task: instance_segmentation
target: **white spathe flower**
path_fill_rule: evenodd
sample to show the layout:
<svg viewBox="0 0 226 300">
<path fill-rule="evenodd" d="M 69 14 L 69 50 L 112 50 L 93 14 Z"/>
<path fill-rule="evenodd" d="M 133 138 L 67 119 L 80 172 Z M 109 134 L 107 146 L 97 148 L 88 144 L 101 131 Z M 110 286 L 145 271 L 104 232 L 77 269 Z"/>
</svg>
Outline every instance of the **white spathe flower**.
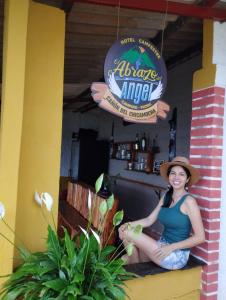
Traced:
<svg viewBox="0 0 226 300">
<path fill-rule="evenodd" d="M 46 207 L 48 211 L 51 211 L 53 204 L 53 199 L 51 195 L 49 193 L 45 192 L 41 194 L 41 198 Z"/>
<path fill-rule="evenodd" d="M 93 230 L 91 229 L 92 232 L 95 238 L 100 245 L 101 243 L 100 238 L 98 234 Z"/>
<path fill-rule="evenodd" d="M 79 226 L 82 231 L 88 240 L 89 240 L 89 235 L 87 231 L 80 226 Z"/>
<path fill-rule="evenodd" d="M 91 210 L 92 204 L 91 193 L 89 189 L 88 194 L 88 209 Z"/>
<path fill-rule="evenodd" d="M 5 208 L 3 204 L 3 203 L 0 202 L 0 219 L 3 219 L 5 215 Z"/>
<path fill-rule="evenodd" d="M 34 198 L 37 204 L 41 206 L 42 206 L 43 199 L 42 201 L 42 199 L 37 191 L 35 191 L 34 196 Z"/>
</svg>

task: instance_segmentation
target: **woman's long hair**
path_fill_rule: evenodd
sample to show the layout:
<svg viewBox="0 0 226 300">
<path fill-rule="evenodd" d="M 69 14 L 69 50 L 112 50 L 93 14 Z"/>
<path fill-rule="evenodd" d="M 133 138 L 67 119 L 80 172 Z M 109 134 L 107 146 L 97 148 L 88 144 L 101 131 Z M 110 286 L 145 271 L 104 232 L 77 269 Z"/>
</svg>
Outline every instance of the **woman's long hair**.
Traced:
<svg viewBox="0 0 226 300">
<path fill-rule="evenodd" d="M 165 195 L 164 198 L 164 202 L 162 206 L 163 207 L 170 207 L 170 206 L 173 201 L 172 194 L 173 196 L 173 187 L 171 186 L 169 186 L 168 190 Z M 188 169 L 182 166 L 181 166 L 184 170 L 186 173 L 188 179 L 189 177 L 190 179 L 191 175 Z M 177 165 L 173 165 L 169 167 L 167 171 L 167 175 L 169 178 L 169 175 L 173 167 Z"/>
</svg>

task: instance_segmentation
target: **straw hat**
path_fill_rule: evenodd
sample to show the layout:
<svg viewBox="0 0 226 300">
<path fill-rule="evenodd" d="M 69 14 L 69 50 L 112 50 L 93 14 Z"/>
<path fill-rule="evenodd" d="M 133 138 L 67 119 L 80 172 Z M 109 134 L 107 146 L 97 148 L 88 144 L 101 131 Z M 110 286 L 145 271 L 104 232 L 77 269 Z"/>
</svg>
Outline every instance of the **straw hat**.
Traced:
<svg viewBox="0 0 226 300">
<path fill-rule="evenodd" d="M 191 176 L 189 182 L 188 181 L 188 186 L 190 186 L 198 182 L 200 175 L 199 176 L 199 171 L 193 167 L 191 165 L 186 157 L 178 156 L 171 161 L 172 162 L 167 162 L 161 165 L 160 168 L 160 175 L 167 181 L 168 181 L 168 177 L 167 173 L 170 166 L 180 166 L 184 167 L 190 172 Z"/>
</svg>

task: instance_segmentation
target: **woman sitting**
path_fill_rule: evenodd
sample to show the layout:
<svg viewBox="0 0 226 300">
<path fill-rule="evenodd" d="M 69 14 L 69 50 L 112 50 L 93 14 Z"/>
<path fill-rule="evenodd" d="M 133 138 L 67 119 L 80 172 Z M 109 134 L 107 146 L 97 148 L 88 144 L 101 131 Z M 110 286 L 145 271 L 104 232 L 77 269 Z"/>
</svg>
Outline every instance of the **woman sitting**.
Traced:
<svg viewBox="0 0 226 300">
<path fill-rule="evenodd" d="M 164 163 L 160 168 L 160 173 L 162 177 L 168 181 L 170 186 L 167 192 L 160 200 L 157 206 L 148 217 L 132 222 L 121 225 L 119 229 L 119 235 L 125 247 L 132 242 L 134 246 L 134 250 L 131 256 L 124 255 L 123 258 L 127 264 L 134 263 L 152 261 L 164 268 L 172 270 L 184 267 L 187 263 L 189 257 L 190 249 L 195 246 L 205 241 L 204 229 L 199 208 L 194 197 L 187 192 L 187 187 L 196 183 L 199 179 L 199 175 L 198 170 L 191 166 L 187 158 L 177 156 L 170 162 Z M 139 224 L 144 228 L 151 225 L 158 220 L 165 227 L 159 240 L 157 241 L 143 233 L 139 235 L 134 235 L 132 228 Z M 191 229 L 194 231 L 191 236 Z"/>
</svg>

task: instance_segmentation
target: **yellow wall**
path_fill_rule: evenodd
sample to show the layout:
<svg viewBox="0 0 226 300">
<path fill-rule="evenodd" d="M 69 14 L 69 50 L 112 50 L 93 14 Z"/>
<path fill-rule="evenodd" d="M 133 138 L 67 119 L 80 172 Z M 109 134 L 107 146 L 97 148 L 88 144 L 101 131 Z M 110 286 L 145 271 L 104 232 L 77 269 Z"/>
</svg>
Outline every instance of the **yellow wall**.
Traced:
<svg viewBox="0 0 226 300">
<path fill-rule="evenodd" d="M 151 275 L 136 279 L 132 280 L 126 282 L 127 289 L 127 293 L 131 300 L 169 300 L 173 299 L 188 300 L 200 300 L 200 280 L 201 268 L 197 267 L 189 270 L 184 270 L 172 271 L 156 275 Z"/>
<path fill-rule="evenodd" d="M 58 207 L 57 199 L 58 195 L 60 159 L 63 92 L 64 39 L 65 29 L 65 14 L 61 10 L 27 0 L 6 0 L 6 6 L 4 30 L 3 87 L 2 100 L 0 148 L 0 200 L 6 205 L 6 220 L 16 231 L 16 235 L 23 239 L 26 246 L 31 250 L 38 250 L 43 249 L 46 235 L 46 225 L 40 212 L 40 208 L 34 203 L 33 196 L 35 190 L 48 192 L 52 194 L 55 200 L 54 207 L 54 215 L 56 220 Z M 14 248 L 0 237 L 0 275 L 12 272 Z M 9 237 L 9 233 L 0 221 L 0 230 Z"/>
<path fill-rule="evenodd" d="M 6 210 L 5 220 L 10 224 L 12 228 L 15 228 L 15 221 L 17 201 L 18 182 L 18 178 L 20 159 L 20 150 L 22 129 L 25 74 L 25 61 L 26 47 L 27 25 L 29 6 L 29 0 L 15 1 L 5 1 L 4 37 L 3 60 L 3 64 L 1 118 L 0 145 L 0 201 L 4 203 Z M 13 247 L 0 236 L 0 275 L 7 274 L 12 271 L 13 255 Z M 5 234 L 13 241 L 14 237 L 6 228 L 0 220 L 0 232 Z"/>
<path fill-rule="evenodd" d="M 194 73 L 193 80 L 193 91 L 195 90 L 199 90 L 208 87 L 213 86 L 215 82 L 216 69 L 216 65 L 212 64 L 213 50 L 213 21 L 211 20 L 204 20 L 203 27 L 203 51 L 202 62 L 203 68 Z"/>
<path fill-rule="evenodd" d="M 19 182 L 16 226 L 16 230 L 19 236 L 23 236 L 23 239 L 27 247 L 32 250 L 42 250 L 45 242 L 47 224 L 41 214 L 40 208 L 34 203 L 33 196 L 35 190 L 49 192 L 55 199 L 53 210 L 56 220 L 58 209 L 58 199 L 60 163 L 63 90 L 64 41 L 64 12 L 55 8 L 31 2 L 28 24 L 26 65 L 26 73 L 24 101 L 23 127 L 21 149 L 21 155 L 19 173 Z M 47 213 L 50 221 L 51 216 Z"/>
</svg>

